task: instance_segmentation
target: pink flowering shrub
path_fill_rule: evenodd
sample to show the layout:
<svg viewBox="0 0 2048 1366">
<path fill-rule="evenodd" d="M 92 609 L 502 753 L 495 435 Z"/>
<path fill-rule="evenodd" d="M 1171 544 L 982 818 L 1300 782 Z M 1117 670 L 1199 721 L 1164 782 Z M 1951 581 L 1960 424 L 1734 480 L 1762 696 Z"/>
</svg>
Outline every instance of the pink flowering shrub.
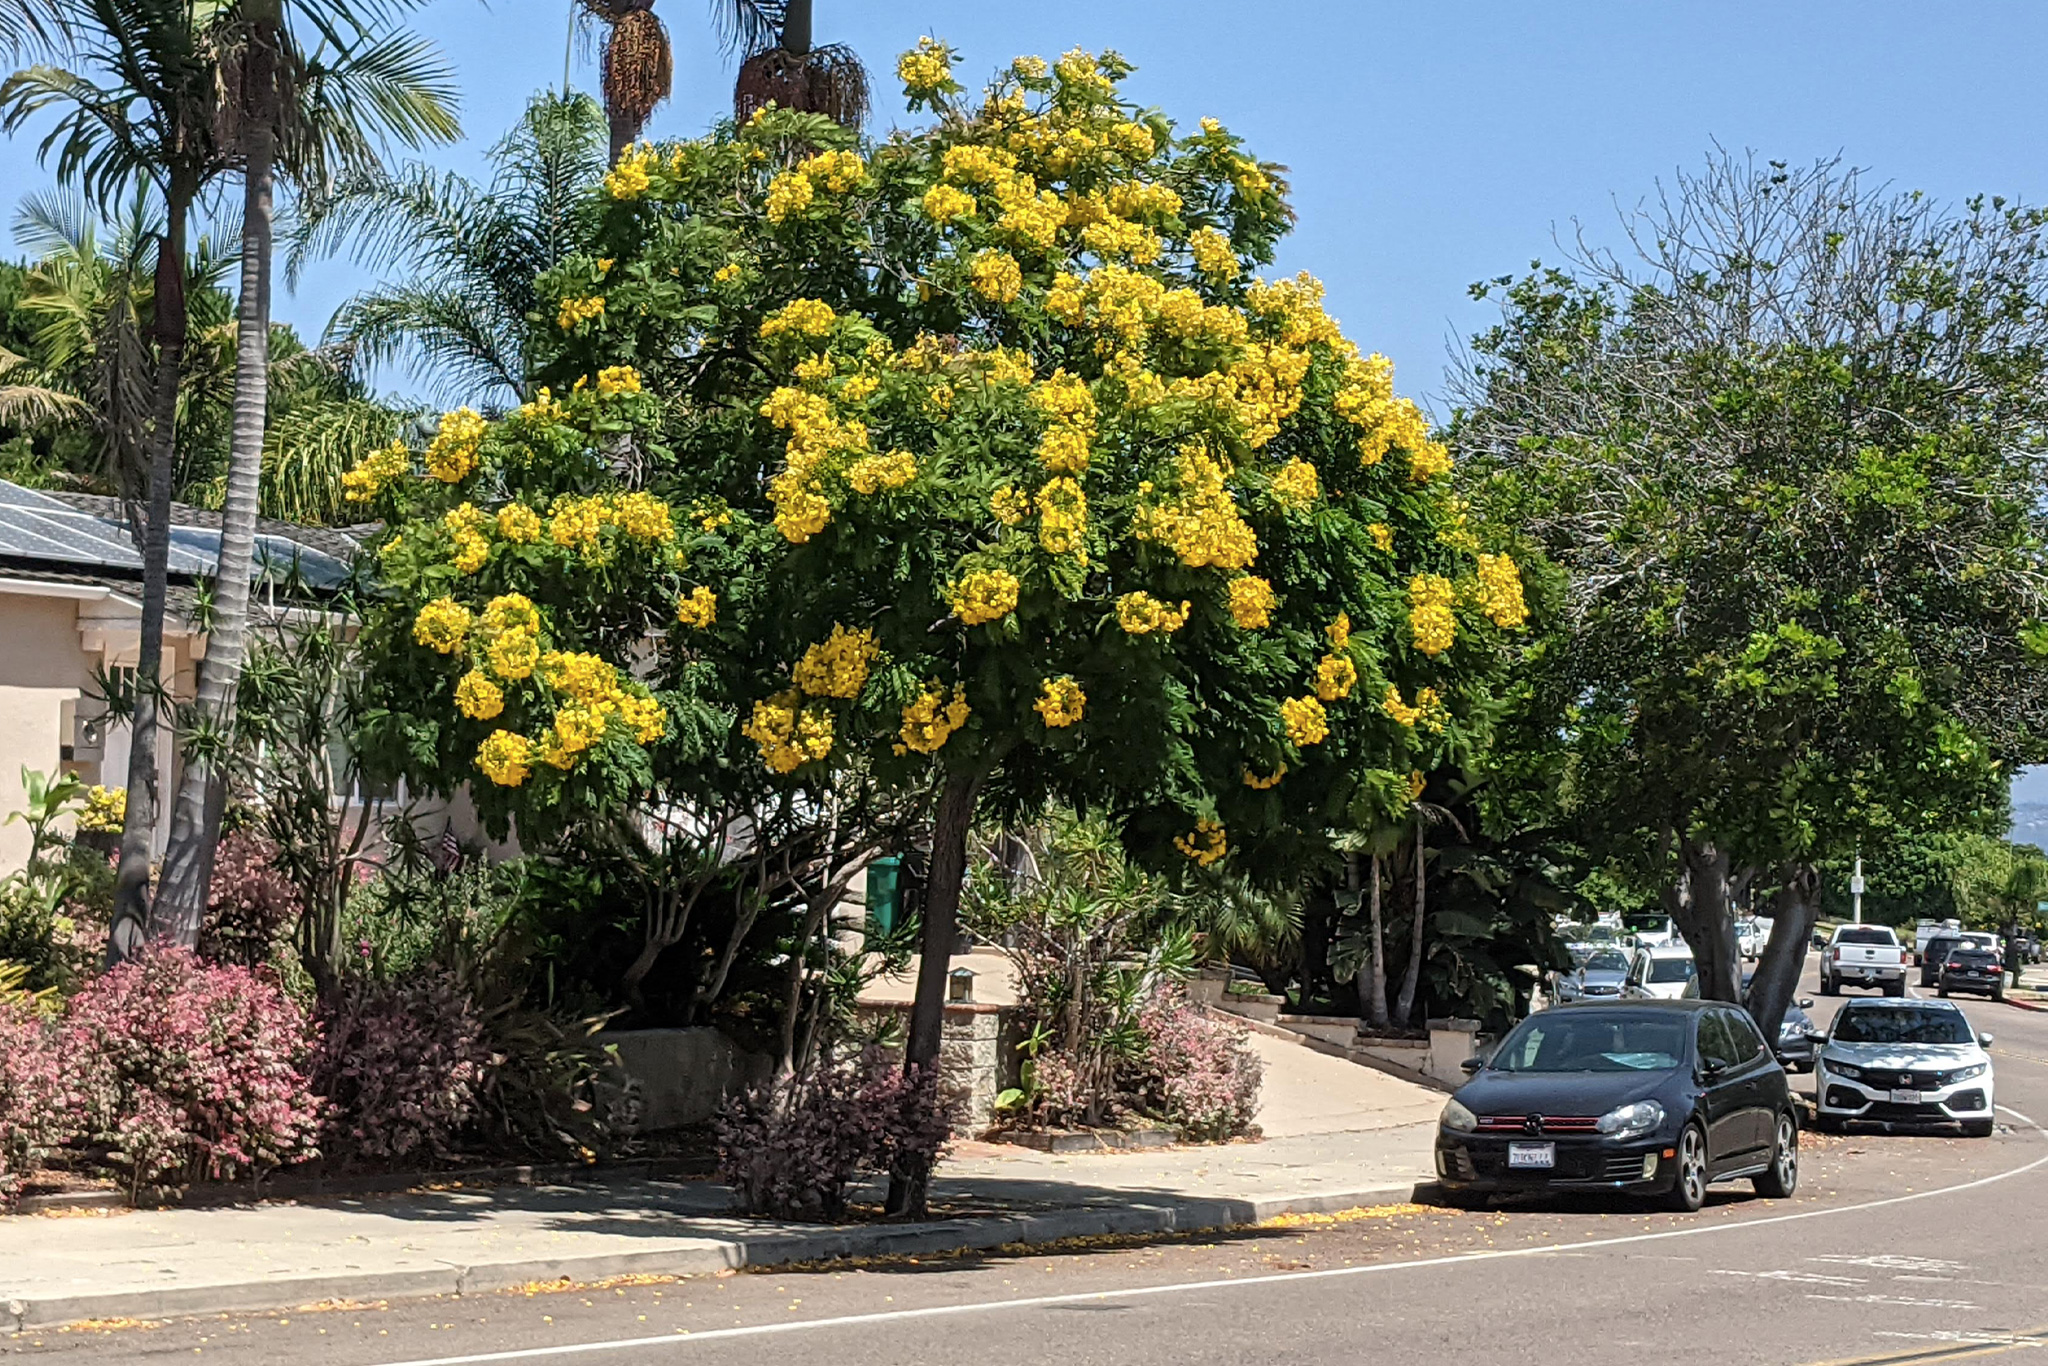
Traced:
<svg viewBox="0 0 2048 1366">
<path fill-rule="evenodd" d="M 318 1015 L 322 1033 L 311 1067 L 312 1088 L 326 1100 L 323 1150 L 342 1159 L 389 1161 L 452 1156 L 455 1140 L 478 1112 L 480 1088 L 491 1059 L 482 1021 L 469 997 L 443 972 L 426 972 L 392 985 L 352 979 Z"/>
<path fill-rule="evenodd" d="M 314 1156 L 320 1108 L 304 1077 L 317 1033 L 298 1006 L 270 979 L 246 968 L 207 965 L 185 950 L 157 949 L 107 972 L 72 997 L 56 1046 L 76 1075 L 77 1113 L 86 1141 L 101 1148 L 110 1164 L 128 1171 L 133 1188 L 164 1180 L 234 1179 Z"/>
<path fill-rule="evenodd" d="M 239 831 L 224 836 L 216 852 L 207 910 L 202 925 L 199 946 L 201 955 L 210 961 L 254 967 L 268 961 L 277 938 L 299 916 L 300 902 L 297 890 L 276 865 L 278 849 L 273 842 L 253 832 Z"/>
<path fill-rule="evenodd" d="M 1140 1010 L 1137 1024 L 1149 1042 L 1135 1088 L 1147 1109 L 1178 1125 L 1186 1138 L 1201 1141 L 1222 1141 L 1249 1132 L 1256 1114 L 1263 1067 L 1242 1029 L 1211 1018 L 1195 1009 L 1177 989 L 1156 993 Z"/>
<path fill-rule="evenodd" d="M 715 1122 L 718 1175 L 735 1189 L 737 1202 L 745 1212 L 800 1219 L 836 1220 L 845 1216 L 847 1187 L 861 1174 L 926 1169 L 937 1160 L 949 1137 L 951 1116 L 931 1076 L 910 1077 L 871 1052 L 855 1060 L 821 1067 L 801 1084 L 763 1088 L 732 1102 Z"/>
<path fill-rule="evenodd" d="M 54 1024 L 25 1001 L 0 998 L 0 1212 L 11 1208 L 27 1178 L 53 1150 L 76 1136 L 76 1097 L 72 1094 L 71 1068 L 62 1063 L 55 1045 Z"/>
</svg>

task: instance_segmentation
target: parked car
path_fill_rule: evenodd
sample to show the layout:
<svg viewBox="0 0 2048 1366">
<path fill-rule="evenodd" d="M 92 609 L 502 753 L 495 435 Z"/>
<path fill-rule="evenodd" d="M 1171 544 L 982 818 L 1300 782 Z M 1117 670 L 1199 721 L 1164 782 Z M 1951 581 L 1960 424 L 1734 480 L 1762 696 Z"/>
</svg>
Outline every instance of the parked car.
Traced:
<svg viewBox="0 0 2048 1366">
<path fill-rule="evenodd" d="M 1844 984 L 1881 988 L 1887 996 L 1900 997 L 1905 994 L 1907 969 L 1905 952 L 1893 930 L 1887 926 L 1863 925 L 1843 925 L 1837 927 L 1821 957 L 1820 968 L 1820 990 L 1823 995 L 1838 995 Z"/>
<path fill-rule="evenodd" d="M 1776 1033 L 1775 1052 L 1781 1064 L 1789 1073 L 1812 1072 L 1817 1049 L 1813 1041 L 1814 1023 L 1806 1012 L 1814 1006 L 1812 998 L 1798 998 L 1788 1004 Z M 1741 989 L 1746 1000 L 1753 978 L 1752 972 L 1742 974 Z M 1772 1032 L 1767 1028 L 1763 1030 L 1768 1038 Z"/>
<path fill-rule="evenodd" d="M 1476 1204 L 1495 1193 L 1537 1190 L 1614 1190 L 1656 1199 L 1683 1212 L 1699 1209 L 1712 1182 L 1748 1177 L 1767 1198 L 1788 1198 L 1797 1185 L 1798 1121 L 1786 1075 L 1745 1013 L 1725 1003 L 1696 1001 L 1590 1001 L 1535 1013 L 1514 1028 L 1489 1059 L 1465 1064 L 1471 1076 L 1444 1107 L 1434 1156 L 1440 1184 L 1453 1204 Z"/>
<path fill-rule="evenodd" d="M 1612 998 L 1620 996 L 1630 969 L 1630 959 L 1628 955 L 1615 948 L 1595 948 L 1575 971 L 1559 978 L 1557 995 L 1560 1003 L 1587 998 Z"/>
<path fill-rule="evenodd" d="M 1997 953 L 1966 943 L 1960 943 L 1948 952 L 1939 969 L 1938 996 L 1946 998 L 1956 991 L 1988 995 L 1993 1001 L 2003 1001 L 2005 992 L 2005 971 L 2003 961 Z"/>
<path fill-rule="evenodd" d="M 1941 966 L 1945 963 L 1950 953 L 1959 943 L 1958 932 L 1948 931 L 1925 942 L 1919 963 L 1919 987 L 1932 987 L 1937 985 Z"/>
<path fill-rule="evenodd" d="M 1679 944 L 1640 948 L 1636 950 L 1621 995 L 1637 999 L 1679 999 L 1685 995 L 1687 986 L 1697 978 L 1697 965 L 1689 948 Z"/>
<path fill-rule="evenodd" d="M 1993 1036 L 1974 1033 L 1962 1011 L 1951 1002 L 1855 1000 L 1843 1006 L 1826 1036 L 1813 1036 L 1820 1046 L 1815 1072 L 1816 1128 L 1832 1132 L 1851 1122 L 1959 1124 L 1966 1136 L 1987 1137 L 1994 1129 L 1994 1069 L 1987 1051 Z"/>
<path fill-rule="evenodd" d="M 1759 956 L 1766 932 L 1760 929 L 1758 923 L 1754 918 L 1738 921 L 1735 928 L 1739 955 L 1745 959 L 1754 959 Z"/>
</svg>

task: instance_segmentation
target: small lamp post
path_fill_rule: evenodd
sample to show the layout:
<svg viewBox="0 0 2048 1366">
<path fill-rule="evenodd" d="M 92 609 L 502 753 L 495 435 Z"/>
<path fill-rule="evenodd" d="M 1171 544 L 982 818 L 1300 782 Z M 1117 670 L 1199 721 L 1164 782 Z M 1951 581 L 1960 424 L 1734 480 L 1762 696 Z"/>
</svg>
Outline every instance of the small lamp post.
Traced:
<svg viewBox="0 0 2048 1366">
<path fill-rule="evenodd" d="M 964 967 L 955 967 L 948 973 L 948 1001 L 952 1003 L 973 1003 L 973 983 L 976 973 L 971 969 Z"/>
</svg>

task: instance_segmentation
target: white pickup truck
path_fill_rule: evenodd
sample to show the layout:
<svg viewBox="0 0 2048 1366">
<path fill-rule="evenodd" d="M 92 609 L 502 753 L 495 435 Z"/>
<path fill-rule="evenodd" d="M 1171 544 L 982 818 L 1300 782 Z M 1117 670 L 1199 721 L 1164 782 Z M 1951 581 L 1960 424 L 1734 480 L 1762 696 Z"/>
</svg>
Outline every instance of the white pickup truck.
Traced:
<svg viewBox="0 0 2048 1366">
<path fill-rule="evenodd" d="M 1820 988 L 1823 995 L 1837 996 L 1844 984 L 1882 988 L 1886 996 L 1904 996 L 1906 988 L 1907 957 L 1893 930 L 1889 926 L 1853 925 L 1838 926 L 1820 957 Z"/>
</svg>

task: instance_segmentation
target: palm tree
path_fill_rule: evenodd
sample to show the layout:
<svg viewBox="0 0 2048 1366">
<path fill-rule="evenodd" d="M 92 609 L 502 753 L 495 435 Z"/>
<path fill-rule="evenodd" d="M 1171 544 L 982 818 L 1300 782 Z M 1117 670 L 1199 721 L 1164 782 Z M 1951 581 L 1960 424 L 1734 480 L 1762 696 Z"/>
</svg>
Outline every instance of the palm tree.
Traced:
<svg viewBox="0 0 2048 1366">
<path fill-rule="evenodd" d="M 529 388 L 526 346 L 530 314 L 540 307 L 535 283 L 541 274 L 588 241 L 593 225 L 590 191 L 604 174 L 605 114 L 589 96 L 545 93 L 531 100 L 520 122 L 490 152 L 493 173 L 488 186 L 414 162 L 393 173 L 356 174 L 306 203 L 288 238 L 287 279 L 296 280 L 309 262 L 348 248 L 356 260 L 390 278 L 340 306 L 326 332 L 327 343 L 345 347 L 367 365 L 402 358 L 442 399 L 495 408 L 518 402 Z"/>
<path fill-rule="evenodd" d="M 1427 879 L 1427 828 L 1437 824 L 1450 824 L 1462 840 L 1471 838 L 1449 806 L 1423 801 L 1419 792 L 1411 804 L 1413 819 L 1414 882 L 1408 959 L 1392 1017 L 1404 1023 L 1410 1023 L 1419 986 L 1424 954 Z"/>
<path fill-rule="evenodd" d="M 220 113 L 218 67 L 207 22 L 220 11 L 196 0 L 47 0 L 59 54 L 56 62 L 29 66 L 0 83 L 0 131 L 11 135 L 46 109 L 60 112 L 40 147 L 40 157 L 56 156 L 58 173 L 104 207 L 121 199 L 137 181 L 149 183 L 162 200 L 162 227 L 155 258 L 152 321 L 155 356 L 147 442 L 147 497 L 142 521 L 143 603 L 133 705 L 127 807 L 120 856 L 110 956 L 122 956 L 138 942 L 147 916 L 151 847 L 158 813 L 157 748 L 161 714 L 160 672 L 181 363 L 187 339 L 184 264 L 190 211 L 199 194 L 226 164 L 216 131 Z"/>
<path fill-rule="evenodd" d="M 851 129 L 863 124 L 869 109 L 870 84 L 866 69 L 852 49 L 844 44 L 813 45 L 813 0 L 784 0 L 772 45 L 751 41 L 747 44 L 750 54 L 741 66 L 734 90 L 735 115 L 743 120 L 771 102 L 781 107 L 822 114 Z M 738 34 L 729 28 L 729 42 Z M 769 6 L 752 6 L 765 11 Z"/>
<path fill-rule="evenodd" d="M 207 658 L 201 664 L 191 724 L 202 744 L 189 748 L 173 812 L 172 830 L 152 925 L 157 935 L 187 947 L 196 944 L 207 898 L 224 794 L 220 744 L 232 719 L 236 686 L 246 645 L 250 580 L 272 378 L 269 358 L 274 182 L 277 170 L 303 185 L 323 183 L 337 167 L 375 168 L 375 141 L 452 141 L 458 134 L 450 75 L 421 40 L 407 33 L 381 31 L 389 9 L 377 0 L 294 0 L 289 17 L 284 0 L 242 0 L 237 51 L 227 54 L 221 67 L 240 92 L 233 125 L 245 180 L 232 430 Z M 311 55 L 296 41 L 292 20 L 317 38 Z"/>
</svg>

